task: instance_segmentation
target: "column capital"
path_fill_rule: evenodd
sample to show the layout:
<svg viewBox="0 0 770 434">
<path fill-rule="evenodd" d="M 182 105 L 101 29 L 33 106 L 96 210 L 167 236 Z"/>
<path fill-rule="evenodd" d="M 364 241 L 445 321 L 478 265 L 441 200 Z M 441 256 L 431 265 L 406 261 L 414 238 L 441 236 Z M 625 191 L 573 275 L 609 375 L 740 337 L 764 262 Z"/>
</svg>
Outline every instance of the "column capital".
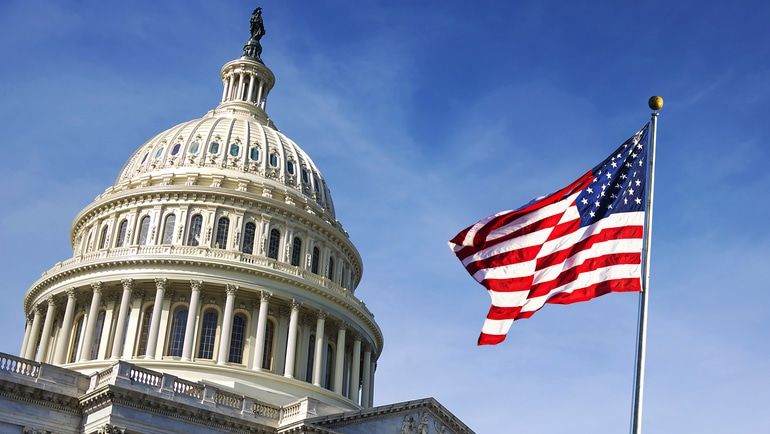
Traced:
<svg viewBox="0 0 770 434">
<path fill-rule="evenodd" d="M 237 292 L 239 288 L 239 286 L 238 285 L 226 284 L 226 288 L 225 289 L 228 296 L 235 295 Z"/>
<path fill-rule="evenodd" d="M 327 313 L 324 311 L 319 309 L 317 314 L 317 318 L 320 320 L 325 320 L 327 317 Z"/>
<path fill-rule="evenodd" d="M 165 278 L 157 278 L 155 279 L 156 289 L 165 291 L 167 283 L 167 279 Z"/>
<path fill-rule="evenodd" d="M 270 292 L 264 291 L 260 291 L 260 302 L 268 302 L 272 295 Z"/>
<path fill-rule="evenodd" d="M 294 310 L 299 311 L 299 310 L 302 305 L 302 303 L 294 299 L 292 299 L 291 302 L 291 310 Z"/>
<path fill-rule="evenodd" d="M 52 295 L 48 297 L 46 301 L 49 306 L 53 306 L 55 307 L 57 303 L 56 302 L 53 295 Z"/>
<path fill-rule="evenodd" d="M 96 281 L 98 282 L 93 282 L 91 285 L 92 290 L 97 293 L 101 293 L 102 292 L 103 284 L 101 281 Z"/>
<path fill-rule="evenodd" d="M 343 330 L 347 331 L 348 329 L 348 324 L 344 321 L 340 320 L 338 324 L 338 328 L 339 330 Z"/>
<path fill-rule="evenodd" d="M 201 280 L 190 280 L 191 289 L 193 292 L 197 291 L 201 291 L 200 290 L 203 284 L 203 281 Z"/>
<path fill-rule="evenodd" d="M 74 287 L 72 287 L 68 289 L 67 288 L 66 293 L 68 298 L 75 298 L 76 296 L 76 288 Z"/>
<path fill-rule="evenodd" d="M 132 290 L 133 280 L 132 278 L 125 278 L 121 280 L 121 283 L 124 290 Z"/>
</svg>

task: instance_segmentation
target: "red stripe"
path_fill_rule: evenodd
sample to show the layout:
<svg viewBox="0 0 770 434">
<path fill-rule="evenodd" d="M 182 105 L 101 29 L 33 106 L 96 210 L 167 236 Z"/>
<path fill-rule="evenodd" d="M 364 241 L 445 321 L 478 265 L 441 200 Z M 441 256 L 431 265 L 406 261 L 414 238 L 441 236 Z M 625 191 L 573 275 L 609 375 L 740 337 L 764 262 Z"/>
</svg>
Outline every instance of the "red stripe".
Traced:
<svg viewBox="0 0 770 434">
<path fill-rule="evenodd" d="M 471 225 L 463 230 L 450 240 L 451 243 L 458 245 L 462 245 L 467 235 L 467 234 L 474 225 Z"/>
<path fill-rule="evenodd" d="M 482 250 L 499 244 L 503 242 L 535 232 L 546 228 L 556 226 L 563 215 L 558 213 L 558 215 L 550 216 L 534 222 L 511 233 L 488 242 L 486 242 L 479 246 L 467 246 L 456 252 L 455 253 L 460 260 L 462 260 Z"/>
<path fill-rule="evenodd" d="M 611 292 L 637 292 L 641 291 L 641 287 L 640 278 L 629 278 L 608 280 L 591 285 L 583 288 L 577 289 L 570 293 L 559 293 L 548 299 L 545 303 L 552 304 L 569 304 L 586 301 Z"/>
<path fill-rule="evenodd" d="M 504 341 L 507 335 L 497 335 L 487 334 L 482 332 L 479 337 L 477 343 L 479 346 L 484 345 L 495 345 L 499 343 Z"/>
<path fill-rule="evenodd" d="M 559 201 L 572 194 L 585 188 L 592 182 L 593 178 L 592 171 L 588 171 L 575 181 L 566 187 L 538 201 L 517 210 L 496 217 L 489 222 L 475 234 L 472 245 L 478 246 L 484 243 L 491 232 L 512 222 L 521 216 Z"/>
<path fill-rule="evenodd" d="M 488 258 L 469 263 L 466 267 L 466 269 L 472 276 L 478 271 L 483 269 L 492 268 L 534 260 L 541 249 L 543 245 L 537 245 L 505 252 L 491 256 Z"/>
<path fill-rule="evenodd" d="M 496 320 L 500 320 L 513 319 L 519 316 L 521 312 L 522 306 L 508 307 L 499 307 L 492 305 L 487 315 L 487 319 Z"/>
<path fill-rule="evenodd" d="M 587 259 L 582 263 L 578 265 L 562 271 L 555 279 L 548 281 L 534 284 L 527 298 L 533 298 L 546 295 L 552 290 L 567 283 L 575 281 L 582 273 L 590 272 L 602 268 L 614 265 L 627 264 L 641 264 L 641 253 L 620 253 L 608 254 Z"/>
<path fill-rule="evenodd" d="M 577 219 L 562 223 L 556 225 L 549 235 L 548 239 L 545 241 L 549 241 L 560 238 L 574 232 L 580 227 L 581 221 L 579 218 Z"/>
<path fill-rule="evenodd" d="M 537 259 L 535 270 L 540 270 L 563 262 L 570 257 L 579 252 L 587 249 L 600 242 L 619 239 L 625 239 L 642 238 L 643 234 L 643 226 L 621 226 L 623 227 L 606 228 L 601 231 L 571 245 L 567 248 Z"/>
<path fill-rule="evenodd" d="M 486 279 L 480 282 L 485 287 L 489 290 L 492 290 L 500 292 L 507 292 L 528 290 L 531 288 L 534 276 L 531 275 L 522 277 L 499 279 Z"/>
</svg>

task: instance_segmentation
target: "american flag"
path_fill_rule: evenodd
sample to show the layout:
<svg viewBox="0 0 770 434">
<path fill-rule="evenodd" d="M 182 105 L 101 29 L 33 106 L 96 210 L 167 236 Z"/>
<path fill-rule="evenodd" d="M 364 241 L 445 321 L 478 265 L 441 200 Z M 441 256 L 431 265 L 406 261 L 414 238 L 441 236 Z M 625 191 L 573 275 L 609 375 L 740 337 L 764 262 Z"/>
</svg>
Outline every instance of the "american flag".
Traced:
<svg viewBox="0 0 770 434">
<path fill-rule="evenodd" d="M 488 290 L 492 303 L 478 341 L 478 345 L 495 344 L 503 341 L 514 320 L 528 318 L 546 304 L 566 304 L 585 301 L 610 292 L 637 292 L 641 290 L 641 260 L 647 172 L 648 124 L 620 146 L 608 158 L 566 187 L 550 195 L 536 199 L 520 208 L 492 215 L 461 231 L 448 243 L 472 277 Z"/>
</svg>

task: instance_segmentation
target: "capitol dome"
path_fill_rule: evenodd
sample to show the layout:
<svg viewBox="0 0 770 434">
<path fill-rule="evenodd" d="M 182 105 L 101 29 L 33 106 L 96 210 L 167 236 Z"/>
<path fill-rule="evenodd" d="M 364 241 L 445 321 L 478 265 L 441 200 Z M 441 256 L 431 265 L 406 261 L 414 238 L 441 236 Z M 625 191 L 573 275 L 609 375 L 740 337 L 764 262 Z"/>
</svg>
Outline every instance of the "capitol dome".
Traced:
<svg viewBox="0 0 770 434">
<path fill-rule="evenodd" d="M 241 57 L 225 64 L 220 72 L 223 88 L 220 103 L 201 118 L 178 124 L 152 137 L 130 156 L 113 184 L 75 216 L 70 233 L 73 255 L 49 269 L 30 287 L 23 302 L 27 320 L 21 356 L 90 375 L 105 370 L 120 360 L 131 362 L 136 378 L 150 378 L 155 371 L 181 378 L 173 386 L 180 393 L 192 393 L 200 382 L 213 383 L 234 393 L 256 397 L 265 409 L 277 409 L 309 397 L 337 411 L 359 409 L 372 406 L 376 362 L 383 348 L 383 336 L 371 312 L 354 294 L 362 274 L 362 258 L 336 218 L 330 191 L 318 167 L 297 144 L 277 129 L 265 110 L 267 97 L 276 79 L 260 58 L 261 45 L 251 37 Z"/>
</svg>

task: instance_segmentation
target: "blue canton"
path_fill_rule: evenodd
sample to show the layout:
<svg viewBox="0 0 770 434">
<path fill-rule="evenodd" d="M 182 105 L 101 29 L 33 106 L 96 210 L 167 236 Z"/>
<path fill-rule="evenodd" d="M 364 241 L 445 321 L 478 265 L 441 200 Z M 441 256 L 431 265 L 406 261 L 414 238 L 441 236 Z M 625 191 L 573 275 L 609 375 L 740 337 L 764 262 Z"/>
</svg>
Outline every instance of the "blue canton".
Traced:
<svg viewBox="0 0 770 434">
<path fill-rule="evenodd" d="M 578 194 L 576 204 L 581 217 L 581 226 L 590 225 L 614 213 L 641 211 L 645 210 L 646 179 L 648 164 L 647 152 L 648 146 L 648 124 L 626 141 L 610 156 L 592 170 L 593 179 L 590 185 Z"/>
</svg>

